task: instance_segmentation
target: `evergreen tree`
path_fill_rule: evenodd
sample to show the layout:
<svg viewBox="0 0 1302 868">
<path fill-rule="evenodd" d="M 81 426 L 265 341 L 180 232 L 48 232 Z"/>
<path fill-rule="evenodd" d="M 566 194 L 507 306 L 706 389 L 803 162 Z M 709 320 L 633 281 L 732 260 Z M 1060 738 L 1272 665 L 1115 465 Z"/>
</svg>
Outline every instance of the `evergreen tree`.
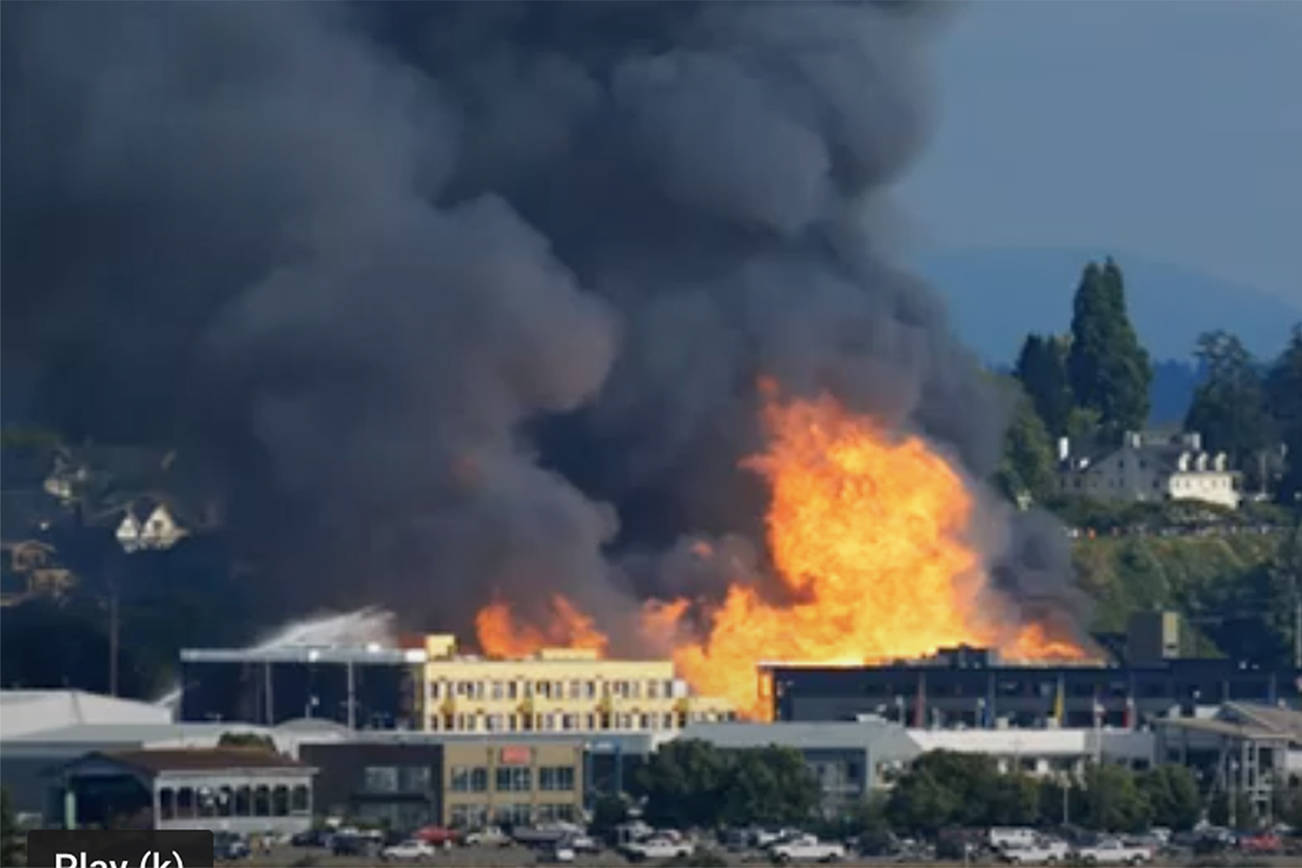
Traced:
<svg viewBox="0 0 1302 868">
<path fill-rule="evenodd" d="M 1185 430 L 1201 432 L 1207 449 L 1229 452 L 1237 466 L 1245 464 L 1248 458 L 1269 443 L 1271 423 L 1266 410 L 1263 386 L 1257 363 L 1235 335 L 1219 330 L 1202 334 L 1198 340 L 1196 354 L 1206 372 L 1206 380 L 1196 388 L 1194 398 L 1185 419 Z"/>
<path fill-rule="evenodd" d="M 1149 409 L 1149 388 L 1152 376 L 1148 354 L 1140 344 L 1126 312 L 1123 278 L 1119 267 L 1109 258 L 1101 268 L 1093 262 L 1085 267 L 1074 301 L 1072 340 L 1067 363 L 1069 379 L 1077 404 L 1098 411 L 1103 434 L 1110 440 L 1118 440 L 1124 431 L 1143 428 Z"/>
<path fill-rule="evenodd" d="M 1053 493 L 1055 480 L 1055 455 L 1053 443 L 1030 399 L 1019 393 L 1012 419 L 1005 436 L 1005 448 L 996 476 L 996 485 L 1011 501 L 1025 495 L 1042 502 Z"/>
<path fill-rule="evenodd" d="M 1288 503 L 1302 498 L 1302 322 L 1294 326 L 1289 344 L 1271 368 L 1265 384 L 1270 414 L 1287 449 L 1285 474 L 1279 485 L 1278 496 L 1281 501 Z"/>
<path fill-rule="evenodd" d="M 1072 396 L 1067 373 L 1065 343 L 1053 336 L 1028 335 L 1019 354 L 1015 370 L 1016 375 L 1049 433 L 1058 437 L 1065 433 L 1068 415 L 1072 408 Z"/>
</svg>

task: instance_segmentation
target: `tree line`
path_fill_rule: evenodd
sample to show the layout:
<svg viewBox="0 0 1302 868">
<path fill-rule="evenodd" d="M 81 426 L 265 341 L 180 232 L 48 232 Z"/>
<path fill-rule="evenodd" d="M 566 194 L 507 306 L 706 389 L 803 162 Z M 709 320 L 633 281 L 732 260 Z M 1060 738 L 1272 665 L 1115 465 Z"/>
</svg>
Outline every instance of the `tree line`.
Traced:
<svg viewBox="0 0 1302 868">
<path fill-rule="evenodd" d="M 1020 350 L 1008 385 L 1013 391 L 1014 409 L 996 482 L 1009 497 L 1027 496 L 1044 503 L 1055 490 L 1056 438 L 1107 447 L 1119 444 L 1125 432 L 1143 430 L 1149 414 L 1153 366 L 1128 317 L 1123 270 L 1111 259 L 1085 266 L 1074 296 L 1069 330 L 1064 334 L 1028 334 Z M 1233 467 L 1243 472 L 1250 485 L 1260 488 L 1270 484 L 1280 502 L 1293 503 L 1302 493 L 1302 325 L 1298 323 L 1281 353 L 1272 360 L 1257 359 L 1230 331 L 1214 330 L 1200 336 L 1194 349 L 1201 376 L 1184 419 L 1184 429 L 1201 433 L 1206 450 L 1226 453 Z M 1283 443 L 1286 448 L 1277 474 L 1266 460 L 1266 453 Z"/>
<path fill-rule="evenodd" d="M 643 818 L 654 826 L 677 828 L 774 827 L 795 826 L 839 837 L 857 835 L 868 849 L 897 835 L 936 839 L 945 829 L 1001 826 L 1076 827 L 1110 833 L 1138 832 L 1160 825 L 1176 831 L 1190 830 L 1202 818 L 1225 825 L 1233 815 L 1240 828 L 1251 828 L 1256 822 L 1251 805 L 1244 798 L 1231 805 L 1226 794 L 1202 792 L 1193 771 L 1182 765 L 1164 764 L 1138 771 L 1112 763 L 1090 764 L 1079 774 L 1053 774 L 1039 778 L 1020 771 L 1002 771 L 993 757 L 940 750 L 923 754 L 897 774 L 891 787 L 833 814 L 822 801 L 819 783 L 797 750 L 774 746 L 741 750 L 720 748 L 704 741 L 683 739 L 663 745 L 637 772 L 631 793 L 643 803 Z M 606 798 L 595 803 L 594 826 L 597 831 L 609 830 L 627 817 L 627 807 L 620 799 Z M 1280 791 L 1273 812 L 1275 817 L 1302 824 L 1302 794 Z"/>
</svg>

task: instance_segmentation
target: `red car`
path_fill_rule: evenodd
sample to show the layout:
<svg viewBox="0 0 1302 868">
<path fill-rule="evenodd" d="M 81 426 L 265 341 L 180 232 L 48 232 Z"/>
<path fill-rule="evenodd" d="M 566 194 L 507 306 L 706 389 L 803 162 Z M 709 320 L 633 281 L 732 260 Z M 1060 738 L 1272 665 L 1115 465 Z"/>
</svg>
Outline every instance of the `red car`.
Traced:
<svg viewBox="0 0 1302 868">
<path fill-rule="evenodd" d="M 1277 853 L 1282 851 L 1282 841 L 1280 837 L 1272 833 L 1263 833 L 1259 834 L 1242 836 L 1239 840 L 1239 846 L 1244 852 L 1262 854 Z"/>
<path fill-rule="evenodd" d="M 433 846 L 441 846 L 460 843 L 461 833 L 457 830 L 435 825 L 429 825 L 418 830 L 414 837 Z"/>
</svg>

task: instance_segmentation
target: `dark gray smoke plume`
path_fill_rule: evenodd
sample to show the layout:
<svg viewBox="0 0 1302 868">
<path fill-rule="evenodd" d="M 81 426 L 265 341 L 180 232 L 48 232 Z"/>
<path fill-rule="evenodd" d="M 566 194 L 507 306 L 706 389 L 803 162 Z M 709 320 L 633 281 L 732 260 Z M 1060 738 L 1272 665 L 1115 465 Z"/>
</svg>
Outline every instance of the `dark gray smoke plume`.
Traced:
<svg viewBox="0 0 1302 868">
<path fill-rule="evenodd" d="M 792 3 L 156 4 L 4 4 L 3 9 L 3 339 L 6 419 L 36 419 L 97 440 L 180 443 L 224 479 L 231 532 L 243 549 L 263 559 L 294 606 L 388 602 L 414 625 L 462 628 L 471 610 L 497 591 L 523 605 L 558 588 L 599 612 L 654 593 L 715 591 L 710 577 L 675 568 L 674 541 L 693 534 L 757 540 L 764 492 L 737 460 L 758 448 L 755 379 L 767 373 L 791 395 L 826 389 L 897 428 L 924 432 L 982 479 L 997 460 L 1003 412 L 970 356 L 955 344 L 932 293 L 891 266 L 873 237 L 883 189 L 916 155 L 927 127 L 924 57 L 935 22 L 929 10 L 897 4 Z M 1040 593 L 1059 594 L 1067 569 L 1046 528 L 1019 529 L 998 574 L 1010 588 L 1032 576 Z"/>
</svg>

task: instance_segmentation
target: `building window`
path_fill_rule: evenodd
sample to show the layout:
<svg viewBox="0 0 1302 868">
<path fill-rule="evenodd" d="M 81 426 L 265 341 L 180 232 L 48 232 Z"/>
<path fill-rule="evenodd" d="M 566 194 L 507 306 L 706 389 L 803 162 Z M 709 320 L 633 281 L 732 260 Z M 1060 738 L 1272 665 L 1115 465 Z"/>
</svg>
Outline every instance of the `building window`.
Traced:
<svg viewBox="0 0 1302 868">
<path fill-rule="evenodd" d="M 235 816 L 251 816 L 251 791 L 249 785 L 241 785 L 235 789 Z"/>
<path fill-rule="evenodd" d="M 180 787 L 176 793 L 176 807 L 175 816 L 178 818 L 190 818 L 194 816 L 194 790 L 190 787 Z"/>
<path fill-rule="evenodd" d="M 493 681 L 491 687 L 491 697 L 495 700 L 502 700 L 505 696 L 505 687 L 501 681 Z"/>
<path fill-rule="evenodd" d="M 261 817 L 270 816 L 270 791 L 268 785 L 259 785 L 254 789 L 253 808 L 253 815 Z"/>
<path fill-rule="evenodd" d="M 647 692 L 647 697 L 650 699 L 655 699 L 659 698 L 659 692 L 660 682 L 656 680 L 648 681 Z"/>
<path fill-rule="evenodd" d="M 517 698 L 518 686 L 514 680 L 507 683 L 507 698 L 513 700 Z"/>
<path fill-rule="evenodd" d="M 563 699 L 565 695 L 564 690 L 564 682 L 560 681 L 553 682 L 552 693 L 553 698 L 558 699 Z"/>
<path fill-rule="evenodd" d="M 430 789 L 432 776 L 430 767 L 421 765 L 407 765 L 399 768 L 399 787 L 402 792 L 411 793 L 424 792 Z"/>
<path fill-rule="evenodd" d="M 300 784 L 294 786 L 291 795 L 291 811 L 295 814 L 305 814 L 309 812 L 309 791 L 306 785 Z"/>
<path fill-rule="evenodd" d="M 671 713 L 664 713 L 663 716 L 662 725 L 664 729 L 674 729 L 674 715 Z"/>
<path fill-rule="evenodd" d="M 542 698 L 551 698 L 550 682 L 540 681 L 536 685 L 536 694 Z"/>
<path fill-rule="evenodd" d="M 527 767 L 499 767 L 496 771 L 496 791 L 504 791 L 527 792 L 532 788 L 532 780 L 531 769 Z"/>
<path fill-rule="evenodd" d="M 539 789 L 546 791 L 570 791 L 574 790 L 575 777 L 574 768 L 569 766 L 552 766 L 539 768 Z"/>
<path fill-rule="evenodd" d="M 595 730 L 597 727 L 596 715 L 590 713 L 586 715 L 586 730 Z"/>
<path fill-rule="evenodd" d="M 218 816 L 227 817 L 232 816 L 233 805 L 234 801 L 232 788 L 229 786 L 222 786 L 218 788 L 217 799 L 217 808 Z"/>
<path fill-rule="evenodd" d="M 585 683 L 585 698 L 592 699 L 596 697 L 596 684 L 594 680 L 590 680 Z"/>
<path fill-rule="evenodd" d="M 486 722 L 488 731 L 493 732 L 501 732 L 505 727 L 503 714 L 495 714 L 487 715 Z"/>
<path fill-rule="evenodd" d="M 485 682 L 481 681 L 476 681 L 473 685 L 473 697 L 476 699 L 483 699 L 485 691 Z"/>
<path fill-rule="evenodd" d="M 429 697 L 432 699 L 440 699 L 440 685 L 436 682 L 431 682 L 429 685 Z"/>
<path fill-rule="evenodd" d="M 279 817 L 287 816 L 289 812 L 289 789 L 287 785 L 280 784 L 275 786 L 272 792 L 272 815 Z"/>
<path fill-rule="evenodd" d="M 637 699 L 641 697 L 641 682 L 636 680 L 629 682 L 629 692 L 632 698 Z"/>
<path fill-rule="evenodd" d="M 398 792 L 398 768 L 394 766 L 369 766 L 364 768 L 364 791 L 371 793 L 389 793 Z"/>
<path fill-rule="evenodd" d="M 174 818 L 176 809 L 175 804 L 175 793 L 173 789 L 168 787 L 164 787 L 159 790 L 159 820 L 169 820 Z"/>
<path fill-rule="evenodd" d="M 572 680 L 569 685 L 569 695 L 571 699 L 577 699 L 581 698 L 582 690 L 582 682 L 578 680 Z"/>
<path fill-rule="evenodd" d="M 642 714 L 640 717 L 640 729 L 650 729 L 652 726 L 651 719 L 651 715 L 647 714 Z"/>
</svg>

